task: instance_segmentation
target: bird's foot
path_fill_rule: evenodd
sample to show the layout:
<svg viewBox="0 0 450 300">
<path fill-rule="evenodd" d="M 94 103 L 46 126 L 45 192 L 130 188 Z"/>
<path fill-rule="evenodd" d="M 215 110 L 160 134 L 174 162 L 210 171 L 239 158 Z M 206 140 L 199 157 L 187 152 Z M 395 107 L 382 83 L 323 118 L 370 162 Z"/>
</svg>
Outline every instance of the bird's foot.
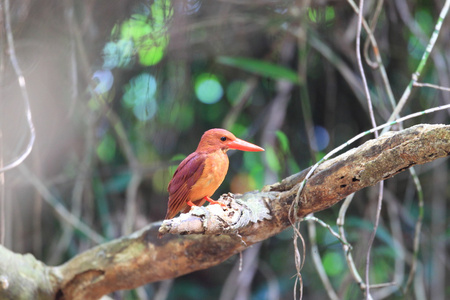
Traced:
<svg viewBox="0 0 450 300">
<path fill-rule="evenodd" d="M 218 204 L 222 206 L 223 207 L 227 206 L 226 205 L 226 204 L 216 201 L 207 196 L 206 195 L 203 199 L 211 203 L 212 204 Z"/>
<path fill-rule="evenodd" d="M 187 204 L 192 208 L 193 207 L 197 207 L 197 205 L 196 205 L 189 200 L 188 202 L 187 200 Z"/>
</svg>

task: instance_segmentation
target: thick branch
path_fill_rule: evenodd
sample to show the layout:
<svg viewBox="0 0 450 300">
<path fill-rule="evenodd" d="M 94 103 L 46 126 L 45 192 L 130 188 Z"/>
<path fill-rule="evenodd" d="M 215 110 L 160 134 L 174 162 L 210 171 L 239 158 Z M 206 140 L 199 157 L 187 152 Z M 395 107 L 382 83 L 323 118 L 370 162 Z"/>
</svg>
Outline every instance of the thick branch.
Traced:
<svg viewBox="0 0 450 300">
<path fill-rule="evenodd" d="M 449 137 L 449 125 L 419 125 L 399 132 L 388 132 L 377 139 L 371 140 L 366 143 L 320 165 L 306 183 L 300 195 L 300 204 L 297 211 L 297 217 L 303 217 L 311 213 L 325 209 L 335 204 L 350 194 L 389 178 L 415 165 L 427 163 L 440 157 L 448 156 L 450 152 Z M 267 224 L 278 224 L 283 229 L 276 228 L 276 233 L 282 230 L 290 224 L 288 217 L 289 208 L 296 197 L 301 183 L 310 169 L 305 170 L 285 179 L 281 182 L 264 188 L 262 192 L 248 193 L 242 196 L 231 197 L 227 194 L 220 199 L 227 204 L 226 210 L 222 210 L 219 205 L 215 205 L 199 208 L 172 220 L 164 221 L 159 232 L 166 233 L 193 233 L 214 234 L 225 233 L 233 234 L 241 233 L 245 242 L 247 238 L 253 239 L 253 234 L 247 233 L 261 230 L 267 232 Z M 256 224 L 255 219 L 260 222 Z"/>
<path fill-rule="evenodd" d="M 44 276 L 52 279 L 53 295 L 61 299 L 94 299 L 116 290 L 133 288 L 148 283 L 178 276 L 216 265 L 249 246 L 277 234 L 291 225 L 288 219 L 289 208 L 296 197 L 299 185 L 304 178 L 308 169 L 265 188 L 260 192 L 253 192 L 238 196 L 224 195 L 221 200 L 228 206 L 224 209 L 217 205 L 196 209 L 187 214 L 165 222 L 160 231 L 174 233 L 202 232 L 208 235 L 168 235 L 161 239 L 157 239 L 159 224 L 152 224 L 131 235 L 96 247 L 77 256 L 62 266 L 56 267 L 48 267 Z M 399 173 L 414 165 L 430 162 L 440 157 L 448 156 L 450 152 L 450 125 L 419 125 L 402 131 L 383 135 L 322 164 L 307 182 L 300 196 L 300 205 L 297 212 L 298 217 L 322 210 L 335 204 L 348 195 Z M 0 272 L 4 272 L 3 259 L 0 263 Z M 9 290 L 0 290 L 0 298 Z M 20 281 L 13 280 L 10 284 L 20 284 Z M 215 235 L 221 231 L 227 234 Z"/>
</svg>

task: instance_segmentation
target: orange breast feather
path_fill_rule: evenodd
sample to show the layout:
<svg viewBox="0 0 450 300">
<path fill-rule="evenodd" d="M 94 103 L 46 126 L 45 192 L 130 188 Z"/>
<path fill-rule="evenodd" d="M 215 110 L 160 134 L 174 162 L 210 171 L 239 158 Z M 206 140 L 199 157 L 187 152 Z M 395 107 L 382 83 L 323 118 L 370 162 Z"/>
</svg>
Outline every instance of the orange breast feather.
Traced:
<svg viewBox="0 0 450 300">
<path fill-rule="evenodd" d="M 190 209 L 186 202 L 190 201 L 199 206 L 203 205 L 205 201 L 203 197 L 208 196 L 212 196 L 224 179 L 228 169 L 228 157 L 221 149 L 213 152 L 195 152 L 188 156 L 178 167 L 168 187 L 169 197 L 168 210 L 165 219 L 172 219 L 179 211 L 188 212 Z"/>
</svg>

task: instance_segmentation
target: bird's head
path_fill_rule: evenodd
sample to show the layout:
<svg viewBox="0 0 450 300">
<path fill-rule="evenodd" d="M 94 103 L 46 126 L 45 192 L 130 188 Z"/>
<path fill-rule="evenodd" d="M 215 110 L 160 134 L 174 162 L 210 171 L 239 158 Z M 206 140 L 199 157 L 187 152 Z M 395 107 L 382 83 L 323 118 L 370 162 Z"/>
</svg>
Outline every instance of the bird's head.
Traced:
<svg viewBox="0 0 450 300">
<path fill-rule="evenodd" d="M 222 129 L 210 129 L 204 133 L 198 146 L 197 151 L 202 151 L 222 149 L 225 152 L 230 149 L 233 149 L 245 151 L 254 151 L 252 152 L 264 151 L 264 149 L 258 146 L 253 144 L 237 138 L 230 132 L 226 130 Z"/>
</svg>

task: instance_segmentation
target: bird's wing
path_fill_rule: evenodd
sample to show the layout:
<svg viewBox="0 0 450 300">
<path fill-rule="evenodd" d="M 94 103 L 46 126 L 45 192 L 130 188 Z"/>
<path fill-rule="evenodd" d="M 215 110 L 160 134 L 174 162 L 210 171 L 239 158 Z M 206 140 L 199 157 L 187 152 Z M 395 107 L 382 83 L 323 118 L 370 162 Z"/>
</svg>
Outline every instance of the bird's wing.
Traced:
<svg viewBox="0 0 450 300">
<path fill-rule="evenodd" d="M 206 155 L 201 153 L 194 152 L 185 159 L 184 159 L 175 172 L 173 177 L 168 186 L 169 197 L 168 208 L 166 216 L 166 219 L 171 219 L 180 211 L 186 208 L 188 200 L 198 200 L 196 199 L 189 199 L 189 193 L 193 185 L 198 181 L 202 174 L 205 166 Z"/>
</svg>

